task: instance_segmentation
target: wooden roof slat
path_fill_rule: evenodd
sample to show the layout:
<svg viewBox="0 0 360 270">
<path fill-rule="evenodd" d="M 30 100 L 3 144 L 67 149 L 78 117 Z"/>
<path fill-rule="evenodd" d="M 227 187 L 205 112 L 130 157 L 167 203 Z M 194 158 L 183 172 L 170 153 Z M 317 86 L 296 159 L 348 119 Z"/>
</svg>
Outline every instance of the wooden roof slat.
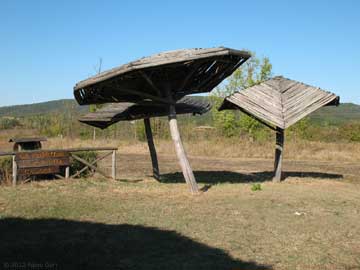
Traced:
<svg viewBox="0 0 360 270">
<path fill-rule="evenodd" d="M 336 95 L 325 90 L 279 76 L 278 76 L 260 84 L 235 93 L 225 99 L 219 110 L 228 109 L 233 109 L 234 105 L 238 108 L 245 111 L 256 118 L 283 129 L 287 128 L 309 114 L 323 106 L 330 105 L 339 105 L 339 97 Z"/>
<path fill-rule="evenodd" d="M 159 103 L 155 104 L 149 102 L 145 102 L 141 104 L 131 103 L 115 103 L 109 104 L 95 112 L 87 114 L 78 119 L 80 122 L 103 129 L 120 121 L 126 121 L 147 118 L 165 116 L 169 115 L 169 106 Z M 177 114 L 203 114 L 207 112 L 212 108 L 209 102 L 203 101 L 193 97 L 184 97 L 176 102 L 175 106 Z"/>
<path fill-rule="evenodd" d="M 12 138 L 8 141 L 10 142 L 21 143 L 32 142 L 36 142 L 47 141 L 47 138 L 45 137 L 23 137 L 25 138 L 18 137 L 14 137 L 16 138 Z"/>
<path fill-rule="evenodd" d="M 104 72 L 77 83 L 74 88 L 74 96 L 80 105 L 89 104 L 97 104 L 113 102 L 141 102 L 148 98 L 155 102 L 164 97 L 167 97 L 167 91 L 170 90 L 171 94 L 176 101 L 186 95 L 211 91 L 215 87 L 228 76 L 251 56 L 248 52 L 221 47 L 216 48 L 204 49 L 190 49 L 165 52 L 140 59 Z"/>
</svg>

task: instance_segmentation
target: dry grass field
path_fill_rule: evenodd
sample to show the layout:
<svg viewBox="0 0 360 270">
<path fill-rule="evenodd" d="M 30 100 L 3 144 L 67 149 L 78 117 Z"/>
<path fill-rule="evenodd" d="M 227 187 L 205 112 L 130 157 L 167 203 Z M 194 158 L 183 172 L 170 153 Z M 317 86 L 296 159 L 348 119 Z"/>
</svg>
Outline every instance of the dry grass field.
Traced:
<svg viewBox="0 0 360 270">
<path fill-rule="evenodd" d="M 151 164 L 146 144 L 131 142 L 58 140 L 46 142 L 45 148 L 118 145 L 118 179 L 114 181 L 95 176 L 88 179 L 77 179 L 33 182 L 15 187 L 0 187 L 0 233 L 1 237 L 0 254 L 1 268 L 15 269 L 16 263 L 43 266 L 49 269 L 237 269 L 314 269 L 341 270 L 360 269 L 360 144 L 290 142 L 286 145 L 284 167 L 286 179 L 280 183 L 271 183 L 274 145 L 267 143 L 262 145 L 244 141 L 234 140 L 231 146 L 229 142 L 213 141 L 186 144 L 194 171 L 202 191 L 200 195 L 192 196 L 183 182 L 171 142 L 157 142 L 162 178 L 159 183 L 151 177 Z M 260 183 L 262 189 L 257 191 L 251 189 L 253 183 Z M 101 165 L 109 170 L 110 163 L 105 161 Z"/>
</svg>

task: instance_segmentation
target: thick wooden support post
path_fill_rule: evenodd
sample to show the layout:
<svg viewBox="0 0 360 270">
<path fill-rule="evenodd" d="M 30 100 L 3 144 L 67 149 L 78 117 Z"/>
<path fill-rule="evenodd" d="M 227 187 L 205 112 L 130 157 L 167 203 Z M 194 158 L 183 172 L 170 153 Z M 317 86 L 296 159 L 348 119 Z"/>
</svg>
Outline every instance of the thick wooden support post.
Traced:
<svg viewBox="0 0 360 270">
<path fill-rule="evenodd" d="M 67 180 L 70 176 L 70 168 L 68 165 L 65 169 L 65 177 Z"/>
<path fill-rule="evenodd" d="M 181 140 L 176 117 L 176 112 L 175 105 L 170 105 L 169 108 L 169 120 L 170 130 L 171 136 L 175 146 L 175 148 L 184 177 L 192 193 L 198 193 L 199 190 L 192 170 L 189 162 L 183 145 Z"/>
<path fill-rule="evenodd" d="M 148 146 L 151 158 L 153 171 L 153 176 L 156 180 L 160 180 L 160 175 L 157 156 L 156 150 L 153 139 L 151 127 L 150 120 L 149 118 L 145 118 L 144 121 L 145 131 L 147 139 Z"/>
<path fill-rule="evenodd" d="M 115 180 L 116 180 L 116 150 L 113 150 L 112 155 L 112 179 Z"/>
<path fill-rule="evenodd" d="M 13 155 L 12 158 L 12 177 L 13 177 L 12 181 L 12 185 L 15 186 L 16 186 L 17 182 L 17 164 L 15 159 L 15 155 Z"/>
<path fill-rule="evenodd" d="M 273 181 L 276 182 L 280 182 L 282 178 L 282 162 L 283 158 L 284 142 L 284 130 L 280 128 L 277 127 L 276 130 L 276 144 L 275 157 L 274 172 L 274 176 Z"/>
</svg>

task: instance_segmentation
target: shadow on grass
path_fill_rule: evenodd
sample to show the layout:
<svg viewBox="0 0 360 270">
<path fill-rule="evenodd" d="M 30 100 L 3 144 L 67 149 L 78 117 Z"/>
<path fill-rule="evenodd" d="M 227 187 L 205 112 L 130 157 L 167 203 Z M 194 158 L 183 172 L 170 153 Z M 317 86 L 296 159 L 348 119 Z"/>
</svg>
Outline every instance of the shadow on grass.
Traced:
<svg viewBox="0 0 360 270">
<path fill-rule="evenodd" d="M 225 183 L 243 183 L 260 182 L 269 181 L 273 179 L 274 173 L 271 171 L 257 172 L 248 174 L 228 171 L 194 171 L 197 182 L 202 183 L 210 184 Z M 283 179 L 286 179 L 288 177 L 312 178 L 323 179 L 340 179 L 344 177 L 340 174 L 336 174 L 316 172 L 283 172 Z M 166 183 L 183 183 L 184 179 L 182 173 L 178 172 L 174 173 L 165 174 L 161 175 L 161 182 Z"/>
<path fill-rule="evenodd" d="M 54 219 L 35 219 L 5 218 L 0 220 L 1 243 L 0 248 L 0 268 L 17 269 L 125 269 L 232 269 L 272 269 L 268 266 L 262 266 L 252 262 L 246 262 L 233 259 L 225 252 L 220 249 L 211 247 L 188 238 L 174 231 L 161 230 L 156 228 L 123 224 L 119 225 L 109 225 L 105 224 Z"/>
</svg>

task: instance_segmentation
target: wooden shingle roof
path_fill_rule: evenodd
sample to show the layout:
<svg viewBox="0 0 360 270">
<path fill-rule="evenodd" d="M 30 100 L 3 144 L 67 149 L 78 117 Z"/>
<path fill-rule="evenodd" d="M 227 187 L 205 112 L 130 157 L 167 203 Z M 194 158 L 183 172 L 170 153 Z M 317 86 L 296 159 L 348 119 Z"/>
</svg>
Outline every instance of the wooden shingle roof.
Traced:
<svg viewBox="0 0 360 270">
<path fill-rule="evenodd" d="M 287 128 L 316 110 L 324 106 L 331 105 L 338 105 L 340 98 L 336 95 L 327 91 L 296 81 L 285 78 L 281 76 L 277 76 L 260 84 L 248 88 L 235 93 L 225 98 L 219 110 L 230 109 L 238 109 L 262 121 L 283 129 Z"/>
<path fill-rule="evenodd" d="M 10 142 L 20 143 L 35 142 L 47 141 L 47 138 L 43 137 L 23 137 L 25 138 L 20 137 L 16 137 L 14 138 L 10 138 L 9 141 Z"/>
<path fill-rule="evenodd" d="M 128 103 L 113 103 L 105 105 L 104 107 L 95 112 L 87 114 L 78 119 L 80 122 L 103 129 L 111 125 L 120 121 L 126 121 L 154 117 L 167 116 L 169 113 L 169 109 L 167 105 L 159 103 L 147 102 L 142 104 Z M 207 112 L 211 109 L 210 103 L 198 98 L 190 97 L 184 97 L 176 102 L 175 108 L 177 114 L 186 114 L 190 113 L 195 114 L 203 114 Z"/>
<path fill-rule="evenodd" d="M 146 100 L 157 102 L 169 103 L 168 96 L 170 91 L 173 99 L 177 100 L 186 95 L 191 94 L 211 91 L 215 87 L 250 57 L 248 52 L 221 47 L 216 48 L 204 49 L 190 49 L 170 51 L 157 54 L 137 60 L 101 73 L 85 80 L 77 83 L 74 88 L 74 95 L 77 101 L 80 105 L 89 104 L 96 104 L 116 102 L 140 102 Z"/>
</svg>

